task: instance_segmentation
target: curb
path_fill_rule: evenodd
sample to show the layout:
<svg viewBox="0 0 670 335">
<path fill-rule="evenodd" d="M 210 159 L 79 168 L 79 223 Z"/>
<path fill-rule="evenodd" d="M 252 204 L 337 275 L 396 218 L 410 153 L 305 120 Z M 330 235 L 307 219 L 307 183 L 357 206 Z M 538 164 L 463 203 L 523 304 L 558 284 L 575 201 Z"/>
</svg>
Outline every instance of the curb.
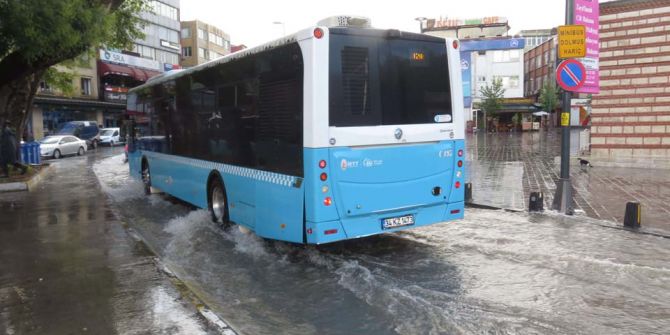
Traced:
<svg viewBox="0 0 670 335">
<path fill-rule="evenodd" d="M 149 245 L 145 239 L 135 230 L 129 226 L 126 222 L 120 220 L 128 235 L 134 240 L 144 245 L 154 256 L 154 263 L 158 270 L 165 274 L 177 291 L 181 294 L 182 298 L 191 303 L 195 308 L 197 312 L 207 323 L 218 331 L 221 335 L 239 335 L 230 325 L 209 309 L 206 303 L 200 297 L 193 288 L 177 276 L 175 272 L 170 269 L 165 263 L 160 260 L 160 256 L 153 247 Z"/>
<path fill-rule="evenodd" d="M 661 238 L 670 239 L 670 234 L 667 234 L 658 232 L 629 228 L 622 226 L 611 226 L 603 224 L 595 223 L 590 223 L 599 227 L 619 230 L 637 234 L 652 236 Z M 502 210 L 506 212 L 519 213 L 523 212 L 528 213 L 527 211 L 523 210 L 519 210 L 504 208 L 493 206 L 481 204 L 471 203 L 466 203 L 465 206 L 469 208 L 473 208 L 489 210 Z M 545 214 L 542 212 L 535 212 L 535 214 Z"/>
<path fill-rule="evenodd" d="M 595 168 L 602 167 L 627 168 L 646 169 L 644 170 L 650 169 L 654 170 L 658 169 L 665 170 L 670 170 L 670 159 L 662 157 L 641 157 L 637 158 L 629 157 L 622 157 L 592 156 L 588 155 L 576 156 L 570 155 L 570 166 L 579 166 L 578 158 L 582 158 L 588 160 Z M 560 156 L 554 157 L 554 163 L 556 166 L 560 166 Z"/>
<path fill-rule="evenodd" d="M 34 176 L 30 180 L 23 182 L 16 182 L 6 183 L 0 184 L 0 193 L 5 192 L 27 191 L 31 191 L 35 189 L 41 180 L 50 172 L 52 168 L 52 164 L 47 164 Z"/>
</svg>

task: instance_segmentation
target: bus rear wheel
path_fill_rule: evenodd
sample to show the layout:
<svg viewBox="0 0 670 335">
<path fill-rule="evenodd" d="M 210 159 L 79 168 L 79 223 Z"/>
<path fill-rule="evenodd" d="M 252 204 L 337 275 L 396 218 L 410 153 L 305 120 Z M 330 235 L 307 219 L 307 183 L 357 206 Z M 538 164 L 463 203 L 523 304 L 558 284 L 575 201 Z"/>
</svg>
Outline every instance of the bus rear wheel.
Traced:
<svg viewBox="0 0 670 335">
<path fill-rule="evenodd" d="M 214 178 L 209 188 L 209 211 L 212 217 L 212 221 L 219 224 L 223 226 L 228 226 L 228 212 L 227 199 L 223 185 L 219 178 Z"/>
</svg>

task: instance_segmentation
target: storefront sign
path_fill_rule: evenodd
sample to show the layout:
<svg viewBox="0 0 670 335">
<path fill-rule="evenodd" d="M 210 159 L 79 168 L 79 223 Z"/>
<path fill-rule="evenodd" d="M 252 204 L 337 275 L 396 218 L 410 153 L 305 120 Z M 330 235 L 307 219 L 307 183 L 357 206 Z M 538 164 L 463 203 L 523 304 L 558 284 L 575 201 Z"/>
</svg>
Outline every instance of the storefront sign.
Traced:
<svg viewBox="0 0 670 335">
<path fill-rule="evenodd" d="M 464 108 L 470 108 L 471 102 L 471 89 L 472 91 L 471 82 L 472 73 L 471 58 L 471 52 L 460 52 L 461 60 L 462 87 L 463 91 L 464 103 Z"/>
<path fill-rule="evenodd" d="M 179 43 L 176 43 L 164 40 L 160 40 L 161 47 L 162 46 L 168 48 L 170 48 L 176 50 L 181 50 L 181 47 Z"/>
<path fill-rule="evenodd" d="M 485 40 L 487 39 L 479 40 L 474 39 L 472 40 L 462 40 L 460 48 L 462 53 L 466 51 L 500 50 L 519 49 L 523 49 L 525 46 L 525 39 L 521 38 L 502 38 L 498 39 Z"/>
<path fill-rule="evenodd" d="M 111 51 L 102 49 L 100 49 L 99 52 L 101 60 L 105 62 L 126 65 L 158 71 L 160 71 L 160 65 L 158 61 L 133 56 Z"/>
<path fill-rule="evenodd" d="M 482 25 L 503 24 L 508 22 L 507 17 L 494 16 L 489 17 L 477 18 L 466 19 L 452 18 L 448 18 L 430 19 L 426 20 L 426 29 L 432 29 L 450 27 L 454 27 L 466 25 Z"/>
<path fill-rule="evenodd" d="M 172 70 L 181 69 L 181 66 L 177 64 L 164 63 L 164 71 L 167 71 L 165 72 Z"/>
<path fill-rule="evenodd" d="M 574 0 L 574 25 L 584 25 L 586 32 L 585 40 L 586 48 L 586 56 L 580 61 L 586 68 L 586 77 L 584 85 L 577 91 L 583 93 L 599 93 L 599 1 L 587 0 Z"/>
</svg>

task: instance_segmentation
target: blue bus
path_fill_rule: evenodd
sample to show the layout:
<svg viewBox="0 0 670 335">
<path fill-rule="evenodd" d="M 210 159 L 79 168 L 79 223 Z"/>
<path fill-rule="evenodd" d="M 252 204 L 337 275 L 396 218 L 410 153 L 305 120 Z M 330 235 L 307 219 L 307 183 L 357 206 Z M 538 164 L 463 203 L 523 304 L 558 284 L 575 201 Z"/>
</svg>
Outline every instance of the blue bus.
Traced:
<svg viewBox="0 0 670 335">
<path fill-rule="evenodd" d="M 345 17 L 333 25 L 319 25 L 267 44 L 235 53 L 180 72 L 161 75 L 129 91 L 127 110 L 131 124 L 128 151 L 130 175 L 143 181 L 147 192 L 155 188 L 198 207 L 209 210 L 214 222 L 238 224 L 265 238 L 307 244 L 320 244 L 406 229 L 463 218 L 464 212 L 464 120 L 458 42 L 421 34 L 361 27 Z"/>
</svg>

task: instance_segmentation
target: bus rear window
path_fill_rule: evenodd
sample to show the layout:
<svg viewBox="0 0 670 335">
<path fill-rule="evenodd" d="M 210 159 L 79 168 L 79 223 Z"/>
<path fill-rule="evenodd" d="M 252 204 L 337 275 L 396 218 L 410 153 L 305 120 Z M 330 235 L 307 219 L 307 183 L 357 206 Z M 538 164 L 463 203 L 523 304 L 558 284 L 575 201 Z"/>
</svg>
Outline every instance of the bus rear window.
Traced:
<svg viewBox="0 0 670 335">
<path fill-rule="evenodd" d="M 443 40 L 434 38 L 403 38 L 383 36 L 384 31 L 379 31 L 375 34 L 339 34 L 334 30 L 330 40 L 330 125 L 340 127 L 435 123 L 438 120 L 451 120 L 451 100 L 446 46 Z"/>
</svg>

